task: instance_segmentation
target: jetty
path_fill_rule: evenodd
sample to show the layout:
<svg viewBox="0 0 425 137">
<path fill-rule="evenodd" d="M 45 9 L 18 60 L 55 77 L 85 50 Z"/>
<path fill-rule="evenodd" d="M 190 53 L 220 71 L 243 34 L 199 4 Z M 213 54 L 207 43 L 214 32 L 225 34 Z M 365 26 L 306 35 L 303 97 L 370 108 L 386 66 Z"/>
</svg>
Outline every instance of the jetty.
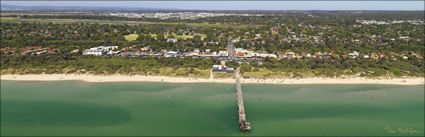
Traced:
<svg viewBox="0 0 425 137">
<path fill-rule="evenodd" d="M 240 81 L 240 67 L 238 67 L 235 72 L 236 85 L 237 97 L 238 112 L 239 118 L 239 125 L 240 129 L 242 132 L 249 131 L 251 130 L 251 126 L 249 122 L 247 122 L 246 117 L 245 108 L 244 110 L 244 105 L 243 94 Z"/>
</svg>

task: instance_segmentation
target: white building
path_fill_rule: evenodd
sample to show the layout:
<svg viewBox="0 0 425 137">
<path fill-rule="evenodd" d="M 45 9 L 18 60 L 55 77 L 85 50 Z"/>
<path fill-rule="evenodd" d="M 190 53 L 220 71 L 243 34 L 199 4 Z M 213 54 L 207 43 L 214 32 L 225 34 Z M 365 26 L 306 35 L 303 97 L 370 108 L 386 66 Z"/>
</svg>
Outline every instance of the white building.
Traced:
<svg viewBox="0 0 425 137">
<path fill-rule="evenodd" d="M 405 60 L 407 60 L 409 58 L 406 56 L 401 57 Z"/>
<path fill-rule="evenodd" d="M 105 52 L 108 52 L 118 50 L 118 46 L 97 46 L 99 47 L 95 47 L 88 49 L 84 50 L 82 54 L 85 55 L 89 55 L 100 56 L 104 55 Z"/>
<path fill-rule="evenodd" d="M 168 57 L 177 57 L 177 52 L 175 51 L 169 51 L 163 56 Z"/>
<path fill-rule="evenodd" d="M 269 53 L 261 52 L 252 52 L 251 55 L 251 57 L 255 57 L 266 58 L 268 57 L 273 58 L 277 58 L 277 55 Z"/>
<path fill-rule="evenodd" d="M 234 68 L 229 67 L 221 65 L 213 65 L 212 67 L 212 71 L 217 72 L 234 72 Z"/>
<path fill-rule="evenodd" d="M 363 58 L 368 59 L 369 57 L 369 55 L 364 55 Z"/>
<path fill-rule="evenodd" d="M 87 49 L 83 51 L 82 55 L 87 55 L 102 56 L 103 54 L 103 50 L 93 49 Z"/>
<path fill-rule="evenodd" d="M 178 41 L 178 39 L 176 38 L 168 38 L 167 41 L 169 43 L 174 43 Z"/>
<path fill-rule="evenodd" d="M 229 55 L 227 51 L 219 51 L 218 54 L 218 56 L 223 57 L 227 57 Z"/>
<path fill-rule="evenodd" d="M 273 58 L 277 58 L 277 55 L 269 53 L 262 53 L 261 52 L 260 57 L 267 58 L 265 57 Z"/>
<path fill-rule="evenodd" d="M 352 51 L 354 52 L 348 54 L 350 58 L 354 58 L 353 59 L 358 57 L 360 53 L 356 51 Z"/>
<path fill-rule="evenodd" d="M 307 53 L 305 56 L 305 57 L 310 58 L 312 57 L 311 54 Z"/>
<path fill-rule="evenodd" d="M 295 58 L 296 56 L 297 55 L 293 52 L 286 52 L 286 57 L 289 58 Z"/>
<path fill-rule="evenodd" d="M 120 51 L 113 51 L 111 50 L 107 52 L 107 55 L 115 55 L 120 53 Z"/>
</svg>

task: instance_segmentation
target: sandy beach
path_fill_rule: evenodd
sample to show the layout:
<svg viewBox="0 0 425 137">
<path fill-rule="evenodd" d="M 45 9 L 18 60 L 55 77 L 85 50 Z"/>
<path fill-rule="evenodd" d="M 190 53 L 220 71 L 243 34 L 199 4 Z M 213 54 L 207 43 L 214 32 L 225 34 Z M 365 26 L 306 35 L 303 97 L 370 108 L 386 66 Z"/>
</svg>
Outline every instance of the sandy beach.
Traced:
<svg viewBox="0 0 425 137">
<path fill-rule="evenodd" d="M 29 74 L 25 75 L 1 75 L 1 80 L 29 81 L 46 81 L 69 80 L 80 80 L 88 82 L 158 82 L 181 83 L 233 83 L 236 81 L 232 78 L 214 79 L 201 78 L 179 77 L 153 76 L 136 75 L 132 76 L 126 75 L 106 75 L 66 74 Z M 279 79 L 259 79 L 249 78 L 241 79 L 241 83 L 248 83 L 271 84 L 383 84 L 406 85 L 424 85 L 424 78 L 417 77 L 397 78 L 379 78 L 373 79 L 358 77 L 354 77 L 352 78 L 301 78 L 297 79 L 293 78 Z"/>
</svg>

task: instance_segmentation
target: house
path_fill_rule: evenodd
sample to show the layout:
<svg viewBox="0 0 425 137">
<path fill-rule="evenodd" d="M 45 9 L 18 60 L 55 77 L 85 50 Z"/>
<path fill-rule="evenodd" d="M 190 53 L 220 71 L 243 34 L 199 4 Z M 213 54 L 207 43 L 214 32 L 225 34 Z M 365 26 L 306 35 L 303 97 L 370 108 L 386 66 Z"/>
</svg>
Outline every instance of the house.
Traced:
<svg viewBox="0 0 425 137">
<path fill-rule="evenodd" d="M 46 53 L 51 54 L 57 53 L 59 50 L 55 48 L 50 48 L 34 47 L 27 47 L 22 49 L 20 49 L 24 51 L 20 54 L 24 55 L 29 54 L 34 54 L 38 55 Z"/>
<path fill-rule="evenodd" d="M 312 57 L 310 53 L 307 53 L 305 56 L 305 57 L 310 58 Z"/>
<path fill-rule="evenodd" d="M 371 58 L 375 60 L 386 58 L 386 56 L 382 53 L 372 53 L 370 58 Z"/>
<path fill-rule="evenodd" d="M 118 48 L 118 46 L 100 46 L 96 47 L 90 48 L 90 50 L 97 50 L 95 49 L 100 50 L 108 51 L 113 50 L 117 50 Z"/>
<path fill-rule="evenodd" d="M 103 50 L 99 49 L 87 49 L 83 51 L 82 54 L 83 55 L 87 55 L 102 56 L 103 54 Z"/>
<path fill-rule="evenodd" d="M 140 51 L 145 52 L 149 51 L 151 48 L 150 46 L 148 46 L 140 48 Z"/>
<path fill-rule="evenodd" d="M 232 39 L 232 43 L 236 43 L 240 42 L 240 37 L 234 39 Z"/>
<path fill-rule="evenodd" d="M 178 39 L 176 38 L 168 38 L 167 41 L 169 43 L 174 43 L 178 41 Z"/>
<path fill-rule="evenodd" d="M 237 57 L 252 57 L 251 53 L 253 52 L 251 51 L 249 51 L 245 49 L 241 48 L 236 48 L 235 51 Z"/>
<path fill-rule="evenodd" d="M 363 58 L 365 59 L 369 59 L 369 55 L 364 55 Z"/>
<path fill-rule="evenodd" d="M 168 57 L 177 57 L 177 52 L 175 51 L 169 51 L 163 56 Z"/>
<path fill-rule="evenodd" d="M 406 56 L 401 57 L 405 60 L 407 60 L 409 58 Z"/>
<path fill-rule="evenodd" d="M 216 45 L 220 43 L 217 41 L 208 41 L 207 43 L 212 45 Z"/>
<path fill-rule="evenodd" d="M 108 55 L 115 55 L 120 53 L 120 51 L 113 51 L 111 50 L 106 53 Z"/>
<path fill-rule="evenodd" d="M 279 28 L 277 27 L 271 27 L 270 30 L 271 33 L 274 34 L 278 34 L 279 30 Z"/>
<path fill-rule="evenodd" d="M 314 52 L 314 56 L 312 57 L 317 58 L 322 58 L 323 54 L 322 52 Z"/>
<path fill-rule="evenodd" d="M 409 36 L 400 36 L 399 39 L 407 41 L 409 41 Z"/>
<path fill-rule="evenodd" d="M 255 40 L 262 39 L 261 34 L 255 34 L 255 39 L 254 37 Z"/>
<path fill-rule="evenodd" d="M 78 53 L 79 51 L 79 49 L 75 49 L 70 52 L 71 53 Z"/>
<path fill-rule="evenodd" d="M 200 50 L 198 49 L 194 49 L 193 53 L 195 53 L 199 54 L 200 52 Z"/>
<path fill-rule="evenodd" d="M 286 52 L 286 54 L 287 58 L 291 58 L 289 59 L 295 58 L 295 53 L 293 52 Z"/>
<path fill-rule="evenodd" d="M 354 52 L 348 54 L 349 57 L 353 59 L 358 57 L 360 53 L 356 51 L 352 51 Z"/>
<path fill-rule="evenodd" d="M 341 57 L 343 59 L 347 59 L 348 57 L 348 55 L 344 54 L 342 54 Z"/>
<path fill-rule="evenodd" d="M 11 54 L 15 54 L 16 52 L 16 48 L 4 47 L 6 48 L 0 48 L 0 53 Z"/>
<path fill-rule="evenodd" d="M 409 51 L 411 52 L 407 52 L 407 54 L 417 59 L 422 59 L 424 58 L 420 55 L 414 52 Z"/>
<path fill-rule="evenodd" d="M 230 72 L 234 72 L 234 68 L 228 67 L 221 65 L 213 65 L 212 67 L 212 71 L 215 72 L 225 72 L 229 73 Z"/>
<path fill-rule="evenodd" d="M 104 51 L 117 50 L 118 48 L 118 46 L 97 46 L 99 47 L 95 47 L 88 49 L 91 50 L 100 50 Z"/>
<path fill-rule="evenodd" d="M 352 42 L 359 43 L 361 41 L 358 39 L 353 39 Z"/>
<path fill-rule="evenodd" d="M 379 54 L 377 53 L 372 53 L 371 56 L 372 59 L 377 60 L 379 59 Z"/>
<path fill-rule="evenodd" d="M 218 56 L 223 57 L 228 57 L 228 55 L 229 55 L 227 51 L 219 51 L 218 54 Z"/>
<path fill-rule="evenodd" d="M 277 58 L 277 55 L 269 53 L 260 53 L 259 56 L 263 58 L 268 58 L 266 57 L 273 58 Z"/>
<path fill-rule="evenodd" d="M 141 55 L 140 51 L 128 51 L 123 54 L 122 55 L 131 57 L 140 56 Z"/>
<path fill-rule="evenodd" d="M 21 54 L 24 55 L 36 52 L 42 50 L 43 50 L 43 48 L 39 46 L 31 46 L 29 47 L 21 48 L 20 50 L 22 51 Z"/>
<path fill-rule="evenodd" d="M 105 54 L 105 52 L 113 51 L 118 50 L 118 46 L 97 46 L 99 47 L 95 47 L 88 49 L 84 50 L 82 54 L 84 55 L 88 55 L 101 56 Z"/>
<path fill-rule="evenodd" d="M 35 52 L 38 56 L 39 55 L 47 52 L 47 50 L 45 49 L 43 50 L 42 50 Z"/>
<path fill-rule="evenodd" d="M 273 58 L 277 58 L 277 55 L 269 53 L 266 51 L 258 51 L 254 52 L 251 52 L 250 55 L 252 57 L 268 58 L 267 57 Z"/>
</svg>

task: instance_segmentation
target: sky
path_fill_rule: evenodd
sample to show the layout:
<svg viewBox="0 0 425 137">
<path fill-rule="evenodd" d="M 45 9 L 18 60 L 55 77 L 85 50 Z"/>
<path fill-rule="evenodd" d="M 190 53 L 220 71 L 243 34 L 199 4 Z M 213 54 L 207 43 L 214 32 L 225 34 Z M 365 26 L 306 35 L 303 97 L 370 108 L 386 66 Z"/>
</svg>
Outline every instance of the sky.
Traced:
<svg viewBox="0 0 425 137">
<path fill-rule="evenodd" d="M 424 1 L 5 1 L 1 0 L 1 4 L 6 4 L 22 6 L 85 6 L 108 7 L 131 7 L 150 8 L 173 9 L 191 9 L 214 10 L 424 10 Z"/>
</svg>

